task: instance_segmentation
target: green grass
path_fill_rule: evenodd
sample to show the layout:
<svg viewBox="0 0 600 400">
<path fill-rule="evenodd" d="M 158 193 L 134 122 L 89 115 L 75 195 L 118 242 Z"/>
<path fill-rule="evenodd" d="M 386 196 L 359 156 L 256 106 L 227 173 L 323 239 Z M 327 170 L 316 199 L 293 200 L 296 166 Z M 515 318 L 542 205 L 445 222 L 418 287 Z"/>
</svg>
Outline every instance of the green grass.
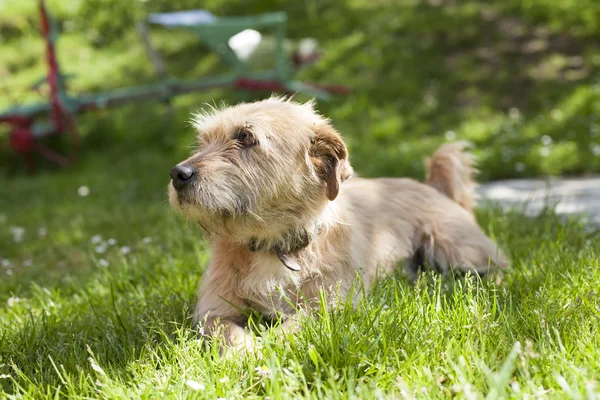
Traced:
<svg viewBox="0 0 600 400">
<path fill-rule="evenodd" d="M 488 209 L 479 213 L 480 223 L 511 254 L 512 266 L 499 286 L 472 278 L 441 278 L 428 274 L 414 286 L 400 277 L 381 282 L 356 310 L 342 305 L 332 312 L 322 310 L 303 320 L 304 330 L 284 338 L 270 331 L 262 332 L 261 356 L 236 354 L 220 359 L 216 347 L 207 346 L 197 338 L 189 320 L 197 282 L 207 264 L 206 245 L 197 228 L 173 216 L 165 202 L 165 174 L 172 162 L 158 152 L 147 152 L 127 158 L 107 160 L 102 153 L 89 154 L 83 168 L 10 181 L 10 189 L 1 199 L 0 252 L 5 260 L 0 268 L 0 387 L 5 396 L 37 398 L 58 396 L 118 398 L 247 398 L 267 396 L 274 398 L 387 398 L 391 397 L 440 398 L 456 395 L 460 398 L 589 397 L 600 390 L 600 334 L 597 329 L 600 316 L 600 249 L 597 237 L 576 220 L 561 222 L 549 210 L 536 219 L 524 220 L 521 214 Z M 90 189 L 85 198 L 76 193 L 82 184 Z M 15 242 L 15 227 L 24 228 L 21 240 Z M 120 252 L 125 245 L 131 252 Z"/>
<path fill-rule="evenodd" d="M 509 253 L 513 264 L 501 283 L 426 275 L 414 286 L 399 276 L 381 283 L 354 309 L 342 306 L 304 318 L 301 332 L 286 336 L 261 330 L 260 356 L 236 354 L 220 359 L 217 349 L 198 339 L 190 321 L 196 286 L 208 262 L 207 246 L 198 228 L 172 215 L 165 202 L 169 168 L 188 154 L 193 136 L 188 117 L 204 102 L 235 99 L 232 93 L 217 91 L 177 98 L 170 118 L 161 105 L 147 104 L 79 116 L 83 145 L 77 166 L 60 171 L 42 163 L 39 175 L 0 176 L 0 398 L 251 398 L 255 397 L 286 398 L 597 398 L 600 391 L 600 238 L 578 220 L 560 220 L 550 209 L 533 219 L 491 208 L 477 212 L 482 227 Z M 323 1 L 289 2 L 273 0 L 210 0 L 201 5 L 225 15 L 283 9 L 292 15 L 290 36 L 315 35 L 326 49 L 323 61 L 300 77 L 350 84 L 355 92 L 318 106 L 348 138 L 353 166 L 363 176 L 385 175 L 423 177 L 423 157 L 451 137 L 474 141 L 484 179 L 560 174 L 596 173 L 600 171 L 600 108 L 597 6 L 594 2 L 512 1 Z M 142 60 L 142 49 L 128 21 L 142 12 L 199 6 L 191 0 L 128 2 L 97 0 L 49 1 L 66 31 L 59 48 L 65 71 L 78 74 L 71 83 L 74 91 L 93 91 L 152 81 L 151 69 Z M 36 98 L 22 89 L 44 72 L 37 58 L 42 53 L 31 2 L 0 2 L 0 106 Z M 158 32 L 156 39 L 175 71 L 189 77 L 219 70 L 215 60 L 181 33 Z M 5 166 L 7 150 L 0 147 L 0 165 Z M 87 186 L 88 196 L 77 194 Z"/>
</svg>

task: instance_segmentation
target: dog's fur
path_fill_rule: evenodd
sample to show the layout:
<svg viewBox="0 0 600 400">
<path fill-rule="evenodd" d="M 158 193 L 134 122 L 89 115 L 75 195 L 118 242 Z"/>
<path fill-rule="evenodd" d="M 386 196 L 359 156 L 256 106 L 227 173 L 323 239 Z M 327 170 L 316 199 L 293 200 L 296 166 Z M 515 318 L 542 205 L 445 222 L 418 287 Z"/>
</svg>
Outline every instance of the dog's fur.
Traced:
<svg viewBox="0 0 600 400">
<path fill-rule="evenodd" d="M 464 151 L 464 142 L 443 145 L 427 163 L 427 185 L 408 179 L 365 179 L 353 177 L 346 146 L 330 122 L 315 111 L 313 103 L 299 104 L 287 99 L 273 97 L 266 100 L 213 110 L 196 116 L 194 123 L 199 135 L 199 148 L 191 157 L 181 163 L 194 167 L 197 173 L 190 184 L 178 190 L 169 184 L 169 198 L 172 208 L 199 223 L 212 245 L 212 259 L 199 290 L 195 318 L 208 334 L 222 326 L 228 344 L 241 344 L 245 339 L 244 310 L 255 310 L 266 316 L 291 315 L 299 308 L 318 300 L 321 291 L 350 295 L 358 274 L 364 288 L 368 290 L 376 278 L 389 276 L 402 260 L 411 274 L 428 265 L 444 274 L 454 269 L 482 274 L 496 267 L 506 267 L 508 261 L 494 242 L 481 231 L 471 210 L 475 204 L 472 157 Z"/>
</svg>

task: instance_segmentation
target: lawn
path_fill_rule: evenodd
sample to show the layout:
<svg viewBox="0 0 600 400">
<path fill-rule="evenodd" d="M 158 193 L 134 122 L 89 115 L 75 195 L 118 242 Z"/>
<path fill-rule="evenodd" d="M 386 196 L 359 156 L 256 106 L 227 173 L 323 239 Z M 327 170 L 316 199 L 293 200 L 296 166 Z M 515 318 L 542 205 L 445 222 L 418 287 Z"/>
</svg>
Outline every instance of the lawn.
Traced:
<svg viewBox="0 0 600 400">
<path fill-rule="evenodd" d="M 600 394 L 600 242 L 597 232 L 576 219 L 558 219 L 550 207 L 535 219 L 516 212 L 505 213 L 493 207 L 478 210 L 478 222 L 511 256 L 512 266 L 498 285 L 473 278 L 441 278 L 429 273 L 413 285 L 400 276 L 380 283 L 355 309 L 341 305 L 303 319 L 303 331 L 283 337 L 258 328 L 259 354 L 234 354 L 221 358 L 216 347 L 199 340 L 190 320 L 197 283 L 208 262 L 207 245 L 197 227 L 171 214 L 165 199 L 169 168 L 189 152 L 193 133 L 186 121 L 205 102 L 235 99 L 232 93 L 217 91 L 178 99 L 170 117 L 161 105 L 143 104 L 80 118 L 84 144 L 77 166 L 62 171 L 45 166 L 35 177 L 21 172 L 0 178 L 0 398 L 328 398 L 598 398 Z M 423 176 L 422 158 L 446 139 L 470 139 L 477 148 L 483 179 L 540 175 L 596 173 L 600 171 L 598 57 L 598 7 L 591 1 L 553 3 L 545 0 L 490 2 L 388 1 L 311 2 L 249 1 L 243 10 L 237 1 L 213 0 L 201 5 L 223 13 L 285 9 L 295 16 L 289 34 L 299 36 L 308 31 L 320 38 L 327 55 L 321 64 L 302 77 L 352 85 L 354 94 L 318 105 L 347 137 L 354 166 L 361 175 Z M 151 81 L 150 67 L 137 61 L 143 52 L 133 32 L 122 27 L 139 12 L 165 8 L 166 1 L 136 2 L 130 14 L 118 11 L 118 1 L 52 2 L 67 31 L 60 49 L 66 72 L 77 72 L 74 89 L 84 91 Z M 31 95 L 17 91 L 43 71 L 37 61 L 41 48 L 28 2 L 0 2 L 0 89 L 25 100 Z M 175 69 L 192 75 L 218 70 L 214 57 L 189 57 L 190 39 L 165 32 L 158 38 Z M 2 96 L 0 105 L 9 104 L 10 97 Z"/>
</svg>

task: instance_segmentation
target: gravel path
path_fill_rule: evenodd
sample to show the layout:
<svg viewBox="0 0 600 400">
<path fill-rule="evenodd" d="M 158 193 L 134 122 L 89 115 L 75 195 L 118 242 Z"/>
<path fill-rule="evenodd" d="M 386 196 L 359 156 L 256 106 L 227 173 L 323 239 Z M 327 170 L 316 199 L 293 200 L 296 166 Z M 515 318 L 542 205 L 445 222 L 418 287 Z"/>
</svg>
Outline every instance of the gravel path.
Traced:
<svg viewBox="0 0 600 400">
<path fill-rule="evenodd" d="M 547 203 L 556 204 L 556 212 L 561 215 L 584 214 L 590 223 L 600 226 L 600 176 L 590 178 L 566 179 L 537 180 L 533 179 L 529 180 L 509 180 L 493 182 L 479 186 L 478 191 L 482 198 L 482 202 L 489 201 L 498 202 L 503 208 L 518 207 L 522 210 L 525 206 L 526 213 L 530 215 L 536 215 Z"/>
</svg>

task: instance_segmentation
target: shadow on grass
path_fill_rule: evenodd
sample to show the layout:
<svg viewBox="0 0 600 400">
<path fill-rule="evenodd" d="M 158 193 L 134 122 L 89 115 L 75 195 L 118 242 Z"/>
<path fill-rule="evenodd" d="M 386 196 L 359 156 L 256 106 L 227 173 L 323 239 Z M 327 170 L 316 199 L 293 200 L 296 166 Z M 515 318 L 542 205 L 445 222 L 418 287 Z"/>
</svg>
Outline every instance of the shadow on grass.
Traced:
<svg viewBox="0 0 600 400">
<path fill-rule="evenodd" d="M 1 371 L 15 376 L 20 385 L 32 383 L 38 386 L 57 387 L 65 380 L 76 382 L 82 378 L 87 379 L 95 374 L 88 358 L 93 355 L 95 362 L 106 367 L 105 371 L 112 377 L 126 380 L 130 372 L 126 367 L 143 356 L 145 351 L 152 352 L 180 339 L 181 332 L 187 332 L 190 339 L 196 335 L 190 320 L 190 309 L 191 299 L 184 299 L 179 294 L 155 293 L 149 297 L 138 297 L 124 296 L 122 287 L 118 290 L 111 284 L 110 293 L 100 296 L 90 293 L 84 287 L 76 296 L 88 297 L 86 301 L 71 306 L 68 302 L 60 305 L 60 313 L 47 304 L 40 310 L 32 310 L 29 316 L 16 327 L 7 326 L 2 335 L 0 358 L 6 362 Z M 2 380 L 2 384 L 9 393 L 15 390 L 12 381 Z"/>
</svg>

